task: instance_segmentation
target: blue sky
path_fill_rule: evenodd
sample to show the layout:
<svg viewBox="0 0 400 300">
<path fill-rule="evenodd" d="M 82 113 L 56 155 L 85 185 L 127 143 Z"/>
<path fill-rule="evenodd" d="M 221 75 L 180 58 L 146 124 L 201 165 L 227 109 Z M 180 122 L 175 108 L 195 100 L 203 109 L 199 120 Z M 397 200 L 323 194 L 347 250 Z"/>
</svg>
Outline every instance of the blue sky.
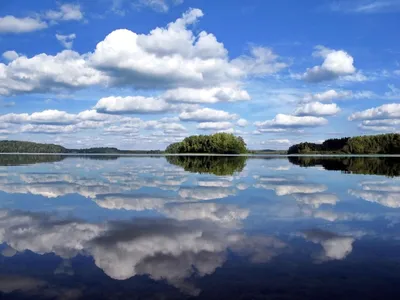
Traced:
<svg viewBox="0 0 400 300">
<path fill-rule="evenodd" d="M 243 136 L 251 149 L 271 148 L 285 149 L 292 144 L 304 141 L 321 141 L 328 138 L 392 132 L 398 132 L 400 127 L 400 42 L 398 36 L 400 25 L 400 0 L 260 1 L 151 0 L 39 1 L 18 0 L 0 4 L 0 139 L 14 139 L 56 143 L 71 147 L 114 146 L 124 149 L 160 149 L 191 134 L 207 134 L 224 131 Z"/>
</svg>

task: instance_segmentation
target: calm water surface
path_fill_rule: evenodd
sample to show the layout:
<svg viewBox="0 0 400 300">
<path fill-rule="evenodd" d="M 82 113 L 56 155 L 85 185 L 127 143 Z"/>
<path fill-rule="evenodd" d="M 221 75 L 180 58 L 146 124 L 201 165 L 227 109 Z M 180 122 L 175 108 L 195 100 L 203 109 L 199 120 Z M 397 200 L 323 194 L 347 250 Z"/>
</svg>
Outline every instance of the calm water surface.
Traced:
<svg viewBox="0 0 400 300">
<path fill-rule="evenodd" d="M 400 299 L 400 158 L 359 158 L 281 157 L 273 158 L 215 157 L 81 157 L 0 155 L 0 299 L 320 299 Z"/>
</svg>

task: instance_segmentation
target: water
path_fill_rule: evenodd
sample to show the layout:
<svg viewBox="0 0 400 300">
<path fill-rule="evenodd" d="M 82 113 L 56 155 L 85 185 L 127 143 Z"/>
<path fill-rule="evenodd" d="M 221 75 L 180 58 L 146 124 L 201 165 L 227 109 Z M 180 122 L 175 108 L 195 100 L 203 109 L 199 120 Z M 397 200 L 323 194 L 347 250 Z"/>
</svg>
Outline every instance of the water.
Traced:
<svg viewBox="0 0 400 300">
<path fill-rule="evenodd" d="M 400 299 L 400 158 L 278 157 L 253 158 L 237 157 L 174 157 L 54 156 L 0 155 L 0 291 L 2 299 L 279 299 Z"/>
</svg>

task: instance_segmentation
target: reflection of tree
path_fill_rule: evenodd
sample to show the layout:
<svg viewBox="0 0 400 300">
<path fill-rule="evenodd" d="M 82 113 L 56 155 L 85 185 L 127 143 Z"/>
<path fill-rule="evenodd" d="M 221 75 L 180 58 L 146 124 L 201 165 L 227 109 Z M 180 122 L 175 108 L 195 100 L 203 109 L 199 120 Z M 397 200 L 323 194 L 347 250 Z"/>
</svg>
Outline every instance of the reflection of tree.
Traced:
<svg viewBox="0 0 400 300">
<path fill-rule="evenodd" d="M 0 155 L 0 166 L 13 166 L 34 164 L 43 163 L 49 163 L 58 162 L 68 158 L 76 158 L 96 160 L 116 160 L 121 156 L 109 155 L 75 155 L 71 156 L 65 155 L 17 155 L 19 154 L 14 155 L 10 155 L 6 154 L 7 155 Z"/>
<path fill-rule="evenodd" d="M 40 163 L 49 163 L 61 161 L 66 158 L 64 157 L 66 156 L 56 155 L 0 155 L 0 165 L 3 166 L 12 166 L 33 164 Z"/>
<path fill-rule="evenodd" d="M 206 156 L 167 156 L 166 158 L 169 163 L 183 167 L 185 171 L 193 172 L 198 173 L 209 173 L 220 176 L 228 175 L 232 175 L 236 172 L 241 172 L 245 166 L 247 158 L 245 157 L 234 157 Z"/>
<path fill-rule="evenodd" d="M 293 164 L 303 167 L 320 166 L 327 170 L 343 171 L 349 173 L 379 175 L 384 175 L 393 177 L 396 176 L 400 176 L 400 158 L 396 157 L 344 157 L 346 158 L 338 157 L 288 157 L 289 161 Z"/>
</svg>

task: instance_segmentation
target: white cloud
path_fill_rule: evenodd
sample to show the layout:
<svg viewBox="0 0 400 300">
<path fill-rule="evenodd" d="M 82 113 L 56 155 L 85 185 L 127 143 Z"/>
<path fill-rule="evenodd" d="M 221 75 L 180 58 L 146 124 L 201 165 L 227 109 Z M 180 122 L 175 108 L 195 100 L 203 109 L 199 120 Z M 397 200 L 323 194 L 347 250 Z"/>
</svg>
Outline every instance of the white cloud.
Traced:
<svg viewBox="0 0 400 300">
<path fill-rule="evenodd" d="M 53 10 L 47 11 L 43 17 L 52 21 L 78 21 L 83 19 L 83 14 L 81 11 L 80 5 L 70 4 L 64 4 L 59 7 L 59 10 Z"/>
<path fill-rule="evenodd" d="M 232 63 L 242 70 L 245 70 L 247 74 L 257 76 L 259 76 L 276 73 L 289 66 L 285 63 L 277 61 L 279 57 L 269 48 L 255 46 L 250 49 L 251 56 L 242 56 L 233 60 Z"/>
<path fill-rule="evenodd" d="M 383 13 L 392 13 L 400 11 L 400 3 L 396 0 L 367 0 L 347 1 L 338 1 L 334 2 L 329 6 L 330 10 L 335 12 L 350 13 L 366 14 Z"/>
<path fill-rule="evenodd" d="M 266 142 L 264 141 L 260 144 L 272 144 L 276 143 L 281 144 L 289 144 L 291 143 L 289 139 L 271 139 Z"/>
<path fill-rule="evenodd" d="M 8 61 L 12 61 L 19 57 L 19 54 L 15 51 L 11 50 L 13 51 L 5 51 L 2 55 L 3 58 Z"/>
<path fill-rule="evenodd" d="M 25 133 L 38 133 L 51 134 L 72 133 L 77 131 L 76 127 L 72 125 L 65 126 L 47 125 L 37 125 L 27 124 L 29 125 L 25 125 L 20 128 L 20 132 Z"/>
<path fill-rule="evenodd" d="M 76 37 L 76 34 L 72 33 L 74 34 L 65 35 L 57 34 L 56 35 L 57 40 L 66 48 L 69 49 L 71 49 L 73 45 L 73 41 Z"/>
<path fill-rule="evenodd" d="M 172 106 L 167 103 L 163 100 L 155 98 L 138 96 L 118 97 L 111 96 L 111 97 L 102 98 L 98 102 L 94 107 L 94 109 L 101 113 L 116 114 L 139 114 L 162 113 L 172 109 Z"/>
<path fill-rule="evenodd" d="M 229 122 L 205 122 L 197 125 L 197 129 L 204 130 L 225 130 L 233 127 L 233 124 Z"/>
<path fill-rule="evenodd" d="M 321 93 L 311 94 L 306 94 L 303 100 L 307 102 L 317 101 L 321 101 L 322 102 L 335 100 L 349 97 L 353 94 L 352 93 L 351 91 L 337 91 L 332 89 Z"/>
<path fill-rule="evenodd" d="M 313 56 L 325 58 L 321 66 L 317 66 L 308 69 L 302 76 L 305 81 L 312 82 L 319 82 L 328 80 L 332 80 L 346 75 L 351 75 L 355 73 L 356 69 L 354 66 L 354 61 L 353 57 L 346 52 L 342 50 L 334 50 L 327 48 L 323 46 L 317 46 Z"/>
<path fill-rule="evenodd" d="M 185 88 L 180 88 L 166 91 L 161 97 L 167 101 L 173 102 L 192 103 L 209 103 L 226 102 L 230 102 L 243 101 L 250 100 L 250 95 L 245 91 L 237 88 L 227 87 L 220 87 L 216 88 L 201 89 Z"/>
<path fill-rule="evenodd" d="M 47 24 L 39 19 L 31 18 L 32 17 L 19 18 L 9 15 L 8 15 L 4 17 L 0 17 L 0 33 L 24 33 L 31 32 L 47 28 Z"/>
<path fill-rule="evenodd" d="M 217 42 L 213 35 L 203 32 L 196 36 L 186 28 L 204 15 L 200 9 L 191 9 L 173 23 L 168 24 L 167 28 L 156 28 L 147 35 L 135 33 L 126 29 L 113 31 L 101 42 L 97 46 L 91 58 L 93 65 L 109 74 L 120 84 L 129 84 L 139 88 L 167 88 L 188 87 L 195 88 L 235 81 L 244 75 L 243 71 L 234 66 L 229 62 L 223 45 Z"/>
<path fill-rule="evenodd" d="M 248 121 L 244 119 L 239 119 L 236 124 L 241 127 L 246 127 L 248 125 Z"/>
<path fill-rule="evenodd" d="M 366 126 L 362 124 L 359 124 L 358 127 L 362 130 L 366 131 L 383 132 L 395 132 L 399 131 L 399 129 L 395 127 L 385 126 Z"/>
<path fill-rule="evenodd" d="M 381 106 L 354 113 L 349 116 L 349 120 L 351 121 L 356 120 L 365 120 L 386 119 L 400 119 L 400 104 L 396 103 L 392 103 L 390 104 L 385 104 Z"/>
<path fill-rule="evenodd" d="M 194 111 L 188 112 L 182 112 L 179 116 L 180 120 L 182 121 L 205 122 L 216 122 L 233 120 L 238 118 L 239 117 L 235 114 L 231 114 L 227 112 L 220 110 L 216 110 L 208 108 L 202 108 Z"/>
<path fill-rule="evenodd" d="M 0 95 L 8 95 L 22 93 L 37 93 L 53 91 L 59 91 L 66 88 L 81 88 L 106 83 L 108 78 L 100 72 L 88 66 L 86 60 L 76 52 L 69 50 L 65 50 L 54 56 L 45 54 L 40 54 L 31 58 L 24 56 L 20 56 L 7 65 L 0 63 Z"/>
<path fill-rule="evenodd" d="M 138 34 L 126 29 L 114 30 L 102 42 L 98 43 L 94 51 L 82 54 L 67 49 L 55 55 L 49 55 L 44 53 L 31 57 L 19 56 L 7 64 L 0 64 L 0 95 L 12 95 L 26 93 L 36 93 L 59 92 L 70 89 L 80 89 L 98 85 L 107 86 L 128 86 L 133 88 L 162 89 L 168 90 L 159 97 L 170 102 L 207 103 L 244 101 L 251 99 L 248 92 L 242 89 L 243 80 L 250 71 L 240 68 L 229 59 L 229 55 L 223 44 L 217 41 L 215 35 L 202 31 L 198 34 L 187 28 L 204 15 L 200 9 L 190 9 L 178 19 L 164 27 L 156 28 L 147 34 Z M 47 12 L 47 18 L 54 20 L 73 20 L 81 18 L 77 6 L 62 5 L 59 12 Z M 58 39 L 67 47 L 72 47 L 72 41 L 73 35 L 58 35 Z M 268 54 L 258 49 L 253 53 L 258 53 L 259 58 Z"/>
<path fill-rule="evenodd" d="M 335 115 L 341 111 L 341 110 L 335 103 L 329 104 L 324 104 L 320 102 L 310 102 L 312 103 L 307 103 L 300 107 L 295 110 L 294 114 L 300 116 L 330 116 Z"/>
<path fill-rule="evenodd" d="M 320 117 L 308 116 L 302 116 L 304 117 L 281 114 L 278 114 L 274 119 L 261 122 L 255 122 L 254 125 L 262 129 L 268 129 L 269 127 L 281 129 L 279 128 L 292 128 L 313 127 L 325 125 L 329 122 L 324 118 Z"/>
</svg>

